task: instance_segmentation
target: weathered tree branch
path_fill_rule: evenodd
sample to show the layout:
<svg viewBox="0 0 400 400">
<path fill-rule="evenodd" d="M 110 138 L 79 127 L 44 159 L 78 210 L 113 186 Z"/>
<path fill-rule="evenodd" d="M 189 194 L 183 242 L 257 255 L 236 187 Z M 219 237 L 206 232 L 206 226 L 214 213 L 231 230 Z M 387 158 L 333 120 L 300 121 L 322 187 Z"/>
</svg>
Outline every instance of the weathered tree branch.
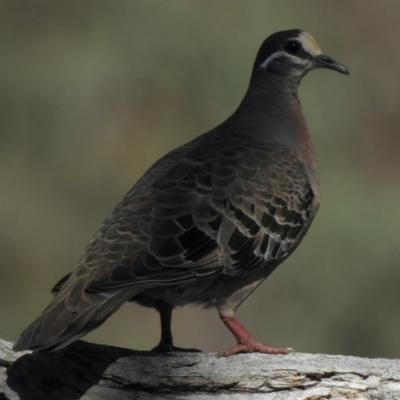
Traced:
<svg viewBox="0 0 400 400">
<path fill-rule="evenodd" d="M 228 399 L 232 400 L 255 399 L 279 400 L 288 399 L 314 400 L 319 399 L 370 399 L 389 400 L 400 399 L 400 360 L 376 359 L 310 354 L 271 355 L 253 354 L 239 355 L 228 358 L 219 357 L 215 354 L 191 353 L 178 353 L 161 355 L 87 343 L 80 340 L 63 350 L 54 353 L 36 352 L 13 353 L 10 342 L 0 341 L 0 400 L 57 399 L 107 400 L 150 399 Z"/>
</svg>

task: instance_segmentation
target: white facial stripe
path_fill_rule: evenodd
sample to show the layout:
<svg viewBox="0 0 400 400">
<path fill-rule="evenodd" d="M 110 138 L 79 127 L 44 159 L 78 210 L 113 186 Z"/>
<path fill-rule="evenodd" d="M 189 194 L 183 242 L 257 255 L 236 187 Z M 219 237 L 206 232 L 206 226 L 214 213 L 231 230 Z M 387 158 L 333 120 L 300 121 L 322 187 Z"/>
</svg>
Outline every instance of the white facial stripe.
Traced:
<svg viewBox="0 0 400 400">
<path fill-rule="evenodd" d="M 295 56 L 291 55 L 284 51 L 279 51 L 275 53 L 274 53 L 265 60 L 260 66 L 261 69 L 267 69 L 268 64 L 276 58 L 283 56 L 291 58 L 294 62 L 300 65 L 303 65 L 307 63 L 308 61 Z"/>
<path fill-rule="evenodd" d="M 322 52 L 318 44 L 312 36 L 306 32 L 302 32 L 297 38 L 301 43 L 304 50 L 308 53 L 313 56 L 316 56 L 322 54 Z"/>
<path fill-rule="evenodd" d="M 304 51 L 308 53 L 312 56 L 317 56 L 322 54 L 322 50 L 320 48 L 318 44 L 312 36 L 306 32 L 302 32 L 296 39 L 300 42 Z M 302 65 L 306 64 L 307 61 L 295 56 L 290 54 L 285 51 L 279 51 L 274 53 L 265 60 L 260 66 L 261 69 L 266 69 L 269 63 L 273 60 L 278 57 L 284 56 L 289 57 L 296 63 Z"/>
</svg>

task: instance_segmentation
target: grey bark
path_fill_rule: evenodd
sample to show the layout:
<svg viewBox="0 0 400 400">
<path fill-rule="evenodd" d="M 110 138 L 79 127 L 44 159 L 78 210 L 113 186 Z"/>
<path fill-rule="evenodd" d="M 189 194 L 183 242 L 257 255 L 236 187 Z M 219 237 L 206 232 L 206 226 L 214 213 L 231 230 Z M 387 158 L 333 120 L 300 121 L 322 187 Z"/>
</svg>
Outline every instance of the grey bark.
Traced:
<svg viewBox="0 0 400 400">
<path fill-rule="evenodd" d="M 246 354 L 223 358 L 214 353 L 192 353 L 156 354 L 93 344 L 79 341 L 58 352 L 13 352 L 10 342 L 0 341 L 0 400 L 63 399 L 99 400 L 186 399 L 250 400 L 263 399 L 269 400 L 366 399 L 392 400 L 400 398 L 400 360 L 359 358 L 348 356 L 337 356 L 314 354 L 267 355 L 259 354 Z"/>
</svg>

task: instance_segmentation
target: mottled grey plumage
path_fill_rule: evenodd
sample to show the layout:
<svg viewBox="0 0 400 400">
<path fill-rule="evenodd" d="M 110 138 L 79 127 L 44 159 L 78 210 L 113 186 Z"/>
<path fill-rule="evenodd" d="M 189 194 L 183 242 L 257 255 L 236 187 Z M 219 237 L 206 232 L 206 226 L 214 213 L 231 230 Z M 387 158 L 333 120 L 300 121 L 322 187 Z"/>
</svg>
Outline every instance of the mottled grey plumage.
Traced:
<svg viewBox="0 0 400 400">
<path fill-rule="evenodd" d="M 238 345 L 224 353 L 228 355 L 242 351 L 285 352 L 289 350 L 256 343 L 233 316 L 238 306 L 276 267 L 294 251 L 307 231 L 318 209 L 319 199 L 313 150 L 297 95 L 297 88 L 301 79 L 309 70 L 324 67 L 347 73 L 346 69 L 321 53 L 315 41 L 305 32 L 293 30 L 273 34 L 263 44 L 256 59 L 248 92 L 236 112 L 226 121 L 211 131 L 169 153 L 153 165 L 109 215 L 87 247 L 75 271 L 61 280 L 53 290 L 55 297 L 46 309 L 24 332 L 15 345 L 15 349 L 59 349 L 98 326 L 126 301 L 134 301 L 144 306 L 156 308 L 161 313 L 162 339 L 156 350 L 173 350 L 170 323 L 172 308 L 190 303 L 217 308 L 222 319 L 238 340 Z"/>
</svg>

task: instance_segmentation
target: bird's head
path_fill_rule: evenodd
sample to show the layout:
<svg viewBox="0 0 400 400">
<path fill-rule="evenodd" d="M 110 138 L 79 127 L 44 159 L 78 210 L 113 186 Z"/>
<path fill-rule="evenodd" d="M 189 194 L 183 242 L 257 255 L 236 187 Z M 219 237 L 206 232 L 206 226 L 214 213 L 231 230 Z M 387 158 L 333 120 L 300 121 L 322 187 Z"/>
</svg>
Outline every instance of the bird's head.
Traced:
<svg viewBox="0 0 400 400">
<path fill-rule="evenodd" d="M 268 37 L 263 43 L 257 55 L 253 71 L 253 76 L 265 76 L 265 74 L 282 76 L 288 79 L 292 78 L 299 81 L 306 73 L 312 70 L 322 68 L 331 69 L 344 74 L 349 74 L 347 68 L 343 65 L 335 61 L 331 58 L 323 54 L 318 44 L 310 34 L 301 30 L 289 30 L 275 33 Z"/>
</svg>

